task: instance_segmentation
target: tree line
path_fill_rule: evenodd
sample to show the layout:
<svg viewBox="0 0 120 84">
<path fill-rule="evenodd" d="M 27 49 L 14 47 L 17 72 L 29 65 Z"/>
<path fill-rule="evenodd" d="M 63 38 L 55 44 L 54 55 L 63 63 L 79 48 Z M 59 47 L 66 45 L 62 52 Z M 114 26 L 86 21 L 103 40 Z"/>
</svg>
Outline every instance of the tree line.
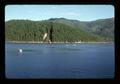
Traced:
<svg viewBox="0 0 120 84">
<path fill-rule="evenodd" d="M 44 33 L 48 32 L 49 38 L 50 40 L 51 38 L 52 42 L 76 42 L 81 41 L 85 42 L 92 41 L 103 41 L 105 40 L 101 37 L 90 33 L 82 30 L 79 28 L 74 28 L 70 26 L 60 23 L 47 21 L 38 21 L 22 20 L 10 20 L 12 21 L 7 21 L 5 24 L 5 37 L 6 41 L 43 41 L 43 37 Z"/>
</svg>

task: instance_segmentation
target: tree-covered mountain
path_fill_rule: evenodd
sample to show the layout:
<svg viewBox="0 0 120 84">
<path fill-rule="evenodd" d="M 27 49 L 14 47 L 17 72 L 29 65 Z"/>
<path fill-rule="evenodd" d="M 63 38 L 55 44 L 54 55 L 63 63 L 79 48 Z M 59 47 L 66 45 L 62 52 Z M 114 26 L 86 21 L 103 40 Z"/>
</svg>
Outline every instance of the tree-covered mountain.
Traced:
<svg viewBox="0 0 120 84">
<path fill-rule="evenodd" d="M 91 22 L 83 22 L 75 20 L 70 20 L 63 18 L 52 18 L 52 19 L 41 21 L 22 20 L 12 20 L 5 22 L 5 37 L 6 41 L 43 41 L 43 34 L 47 32 L 49 36 L 49 39 L 52 38 L 52 42 L 76 42 L 81 41 L 85 42 L 92 41 L 110 41 L 114 39 L 114 20 L 109 19 L 93 21 Z M 52 29 L 52 35 L 51 32 L 51 27 Z"/>
<path fill-rule="evenodd" d="M 93 21 L 83 21 L 73 20 L 62 18 L 52 18 L 50 19 L 49 20 L 49 21 L 61 23 L 68 25 L 75 28 L 79 28 L 85 31 L 93 34 L 98 35 L 102 37 L 107 40 L 107 39 L 110 40 L 114 40 L 114 18 L 101 19 Z"/>
</svg>

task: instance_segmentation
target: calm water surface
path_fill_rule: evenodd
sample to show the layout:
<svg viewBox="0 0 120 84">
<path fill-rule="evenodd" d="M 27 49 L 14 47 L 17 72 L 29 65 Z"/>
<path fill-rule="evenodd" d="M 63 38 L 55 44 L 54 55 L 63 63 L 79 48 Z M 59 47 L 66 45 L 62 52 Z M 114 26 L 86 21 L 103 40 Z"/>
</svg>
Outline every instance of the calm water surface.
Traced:
<svg viewBox="0 0 120 84">
<path fill-rule="evenodd" d="M 114 48 L 114 44 L 71 44 L 28 44 L 22 44 L 6 43 L 5 48 L 5 69 L 6 77 L 9 78 L 112 78 L 114 77 L 115 67 L 115 63 Z M 19 48 L 23 49 L 23 52 L 21 53 L 18 52 L 18 49 L 21 49 Z"/>
</svg>

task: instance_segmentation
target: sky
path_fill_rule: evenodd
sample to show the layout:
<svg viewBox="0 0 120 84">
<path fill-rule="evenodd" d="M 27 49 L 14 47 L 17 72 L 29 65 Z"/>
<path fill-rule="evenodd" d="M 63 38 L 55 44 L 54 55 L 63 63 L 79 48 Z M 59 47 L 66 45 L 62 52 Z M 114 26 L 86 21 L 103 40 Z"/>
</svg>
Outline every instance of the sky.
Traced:
<svg viewBox="0 0 120 84">
<path fill-rule="evenodd" d="M 35 21 L 46 20 L 52 18 L 64 18 L 76 20 L 83 21 L 93 21 L 98 19 L 102 19 L 114 17 L 114 6 L 110 5 L 6 5 L 5 8 L 5 21 L 6 21 L 14 19 L 18 19 L 31 20 Z"/>
</svg>

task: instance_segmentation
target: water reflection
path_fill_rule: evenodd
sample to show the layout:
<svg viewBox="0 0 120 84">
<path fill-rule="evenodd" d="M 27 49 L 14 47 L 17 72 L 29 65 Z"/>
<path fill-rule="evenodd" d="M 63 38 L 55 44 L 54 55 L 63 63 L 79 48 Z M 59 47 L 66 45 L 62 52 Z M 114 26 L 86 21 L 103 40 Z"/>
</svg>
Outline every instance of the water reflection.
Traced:
<svg viewBox="0 0 120 84">
<path fill-rule="evenodd" d="M 17 56 L 23 56 L 23 53 L 25 52 L 17 52 Z"/>
</svg>

